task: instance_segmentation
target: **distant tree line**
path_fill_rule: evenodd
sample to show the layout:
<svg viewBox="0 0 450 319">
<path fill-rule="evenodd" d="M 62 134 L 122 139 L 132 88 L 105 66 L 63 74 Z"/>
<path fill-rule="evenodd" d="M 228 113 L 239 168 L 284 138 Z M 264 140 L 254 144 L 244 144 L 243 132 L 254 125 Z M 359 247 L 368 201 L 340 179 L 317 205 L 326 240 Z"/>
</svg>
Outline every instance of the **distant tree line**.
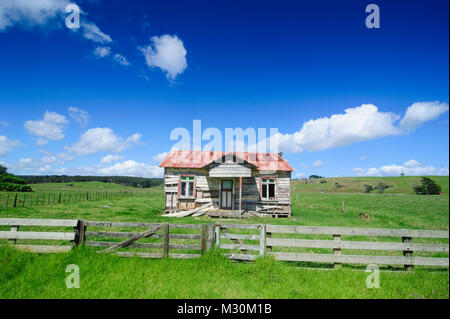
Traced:
<svg viewBox="0 0 450 319">
<path fill-rule="evenodd" d="M 0 191 L 15 192 L 31 192 L 32 190 L 30 186 L 26 185 L 27 183 L 25 179 L 19 177 L 14 175 L 7 172 L 7 168 L 4 166 L 0 165 Z"/>
<path fill-rule="evenodd" d="M 159 186 L 163 184 L 163 178 L 146 178 L 138 177 L 116 176 L 78 176 L 56 175 L 23 175 L 19 177 L 24 179 L 27 183 L 31 184 L 44 183 L 60 183 L 83 182 L 90 182 L 92 181 L 108 183 L 114 183 L 119 184 L 124 186 L 128 186 L 140 188 L 149 188 L 155 186 Z"/>
</svg>

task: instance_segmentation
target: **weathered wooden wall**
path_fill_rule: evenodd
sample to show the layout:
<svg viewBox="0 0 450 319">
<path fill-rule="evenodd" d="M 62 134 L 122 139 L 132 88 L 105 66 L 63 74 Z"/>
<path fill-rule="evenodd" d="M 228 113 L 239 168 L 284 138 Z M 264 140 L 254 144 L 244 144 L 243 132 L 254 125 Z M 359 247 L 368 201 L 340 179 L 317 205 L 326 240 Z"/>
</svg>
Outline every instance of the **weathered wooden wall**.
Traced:
<svg viewBox="0 0 450 319">
<path fill-rule="evenodd" d="M 165 168 L 164 180 L 165 200 L 165 210 L 182 209 L 191 209 L 202 205 L 205 203 L 212 202 L 216 208 L 219 208 L 220 198 L 220 182 L 221 178 L 209 177 L 209 173 L 208 169 Z M 290 190 L 291 176 L 291 172 L 268 172 L 252 170 L 252 177 L 242 177 L 242 209 L 255 211 L 259 208 L 264 208 L 277 206 L 278 208 L 273 210 L 291 214 L 291 208 Z M 195 198 L 189 199 L 178 199 L 178 186 L 180 175 L 196 175 L 196 187 Z M 261 177 L 277 178 L 277 200 L 260 200 L 259 188 Z M 234 181 L 234 187 L 233 192 L 234 204 L 233 208 L 238 210 L 239 204 L 239 177 L 233 177 L 227 178 L 225 177 L 221 179 L 230 179 Z"/>
</svg>

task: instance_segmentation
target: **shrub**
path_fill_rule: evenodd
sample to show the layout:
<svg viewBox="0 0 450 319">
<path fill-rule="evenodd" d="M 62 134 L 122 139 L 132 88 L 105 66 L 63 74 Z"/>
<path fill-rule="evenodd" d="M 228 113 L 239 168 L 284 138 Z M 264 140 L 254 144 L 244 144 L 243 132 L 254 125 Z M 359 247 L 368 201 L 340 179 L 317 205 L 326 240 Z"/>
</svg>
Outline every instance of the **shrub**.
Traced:
<svg viewBox="0 0 450 319">
<path fill-rule="evenodd" d="M 369 193 L 374 189 L 373 186 L 369 185 L 364 185 L 364 193 Z"/>
</svg>

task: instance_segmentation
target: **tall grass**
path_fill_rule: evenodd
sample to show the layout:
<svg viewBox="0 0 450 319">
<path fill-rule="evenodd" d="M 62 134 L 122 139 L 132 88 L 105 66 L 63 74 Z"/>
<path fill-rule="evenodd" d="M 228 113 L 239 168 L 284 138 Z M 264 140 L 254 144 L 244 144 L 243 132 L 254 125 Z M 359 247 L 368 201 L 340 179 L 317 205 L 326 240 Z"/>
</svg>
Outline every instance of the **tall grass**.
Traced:
<svg viewBox="0 0 450 319">
<path fill-rule="evenodd" d="M 181 260 L 167 259 L 153 260 L 100 255 L 85 247 L 79 248 L 68 254 L 59 254 L 39 255 L 20 252 L 8 247 L 0 247 L 0 292 L 0 298 L 186 298 L 448 298 L 449 271 L 381 272 L 380 288 L 368 289 L 365 284 L 367 273 L 361 271 L 339 270 L 326 271 L 292 267 L 275 261 L 268 257 L 259 259 L 253 264 L 234 263 L 213 251 L 199 259 L 191 260 Z M 68 289 L 65 284 L 67 274 L 66 267 L 70 264 L 78 265 L 80 270 L 80 288 Z"/>
</svg>

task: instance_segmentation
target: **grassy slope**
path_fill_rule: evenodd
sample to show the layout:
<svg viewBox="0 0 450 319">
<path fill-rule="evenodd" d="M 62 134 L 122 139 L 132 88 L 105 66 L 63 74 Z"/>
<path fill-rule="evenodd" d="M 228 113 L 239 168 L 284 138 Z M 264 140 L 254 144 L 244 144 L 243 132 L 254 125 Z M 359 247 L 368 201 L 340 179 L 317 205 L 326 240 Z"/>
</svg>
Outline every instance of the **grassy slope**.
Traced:
<svg viewBox="0 0 450 319">
<path fill-rule="evenodd" d="M 262 260 L 255 264 L 236 264 L 217 256 L 205 257 L 199 260 L 159 260 L 123 259 L 98 255 L 87 249 L 69 254 L 39 255 L 21 253 L 2 249 L 0 253 L 0 298 L 36 298 L 40 297 L 63 298 L 123 297 L 130 298 L 362 298 L 448 298 L 449 271 L 415 270 L 411 272 L 382 272 L 380 289 L 365 289 L 366 273 L 347 270 L 331 271 L 296 268 L 268 259 Z M 251 219 L 238 222 L 284 224 L 402 228 L 435 229 L 449 229 L 448 196 L 420 196 L 407 194 L 409 186 L 402 184 L 405 178 L 394 178 L 395 187 L 401 194 L 375 194 L 351 193 L 345 187 L 335 191 L 320 193 L 302 187 L 317 186 L 313 184 L 303 185 L 293 182 L 293 217 L 289 219 Z M 163 206 L 163 187 L 150 189 L 152 196 L 104 200 L 39 207 L 0 210 L 2 217 L 69 218 L 81 218 L 93 220 L 152 221 L 168 221 L 160 216 Z M 66 289 L 64 285 L 65 265 L 72 263 L 80 265 L 82 280 L 82 289 Z M 124 188 L 113 184 L 81 183 L 80 188 L 99 191 L 98 186 Z M 181 218 L 169 222 L 197 223 L 211 221 L 205 218 Z M 438 183 L 448 190 L 448 177 L 444 177 Z M 39 185 L 40 188 L 48 190 L 61 184 Z M 359 215 L 363 210 L 372 217 L 364 221 Z M 342 200 L 345 205 L 345 213 L 340 212 Z M 414 183 L 410 178 L 406 178 L 406 185 Z M 367 181 L 357 180 L 363 185 Z M 348 187 L 358 189 L 357 185 Z M 380 180 L 374 179 L 374 185 Z"/>
<path fill-rule="evenodd" d="M 322 191 L 328 193 L 363 193 L 365 184 L 376 187 L 380 181 L 390 186 L 385 192 L 387 194 L 414 194 L 412 189 L 414 185 L 420 183 L 420 177 L 416 176 L 400 176 L 398 177 L 346 177 L 328 178 L 322 179 L 328 182 L 326 183 L 320 183 L 320 180 L 314 180 L 314 183 L 305 184 L 305 180 L 293 180 L 294 192 L 298 191 L 303 193 L 308 192 L 318 192 Z M 449 176 L 427 176 L 441 186 L 443 192 L 448 195 L 449 191 Z M 341 188 L 335 188 L 335 182 L 342 186 Z"/>
</svg>

